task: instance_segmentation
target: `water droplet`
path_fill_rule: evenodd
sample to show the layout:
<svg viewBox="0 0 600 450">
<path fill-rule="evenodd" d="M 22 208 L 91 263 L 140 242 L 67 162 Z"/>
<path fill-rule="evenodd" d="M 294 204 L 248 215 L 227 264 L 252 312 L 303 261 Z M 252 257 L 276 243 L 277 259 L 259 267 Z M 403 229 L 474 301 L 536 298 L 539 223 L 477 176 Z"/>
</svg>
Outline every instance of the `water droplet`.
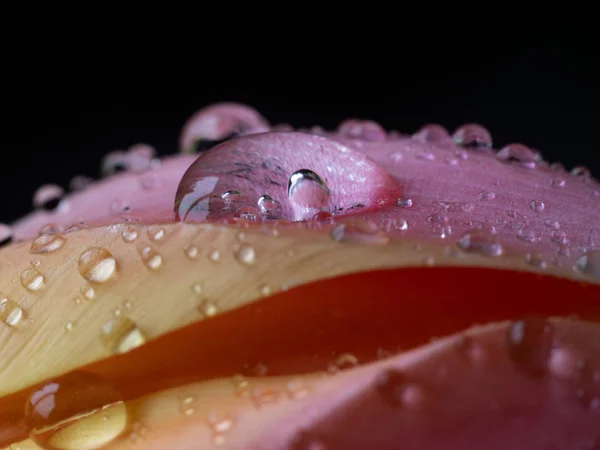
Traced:
<svg viewBox="0 0 600 450">
<path fill-rule="evenodd" d="M 390 159 L 395 163 L 397 163 L 401 162 L 404 158 L 402 152 L 398 151 L 394 151 L 389 154 Z"/>
<path fill-rule="evenodd" d="M 53 234 L 57 234 L 63 232 L 64 228 L 60 225 L 55 223 L 49 223 L 44 225 L 40 228 L 39 235 Z"/>
<path fill-rule="evenodd" d="M 149 269 L 154 270 L 158 270 L 162 265 L 163 261 L 161 255 L 155 251 L 152 247 L 148 246 L 144 246 L 139 249 L 139 253 L 143 262 Z"/>
<path fill-rule="evenodd" d="M 408 229 L 408 225 L 407 221 L 401 218 L 395 217 L 390 218 L 386 218 L 382 220 L 382 226 L 384 231 L 388 232 L 396 230 L 404 231 Z"/>
<path fill-rule="evenodd" d="M 532 266 L 540 268 L 547 268 L 548 264 L 544 257 L 541 253 L 537 252 L 531 252 L 526 255 L 525 258 L 526 263 Z"/>
<path fill-rule="evenodd" d="M 591 178 L 591 174 L 590 170 L 586 167 L 580 165 L 573 168 L 570 173 L 574 176 L 584 179 L 589 179 Z"/>
<path fill-rule="evenodd" d="M 198 248 L 192 245 L 187 247 L 186 248 L 184 251 L 186 256 L 190 259 L 192 259 L 192 260 L 197 258 L 199 254 L 199 252 Z"/>
<path fill-rule="evenodd" d="M 164 238 L 165 234 L 165 232 L 163 228 L 156 226 L 150 226 L 148 229 L 147 233 L 150 240 L 154 241 L 158 241 Z"/>
<path fill-rule="evenodd" d="M 534 230 L 529 230 L 519 229 L 516 235 L 517 239 L 527 242 L 535 242 L 538 240 L 538 236 Z"/>
<path fill-rule="evenodd" d="M 435 160 L 435 156 L 434 153 L 426 151 L 422 151 L 424 152 L 420 152 L 417 154 L 417 158 L 426 161 L 433 161 Z"/>
<path fill-rule="evenodd" d="M 262 296 L 268 296 L 272 294 L 272 289 L 268 284 L 264 284 L 260 286 L 259 290 Z"/>
<path fill-rule="evenodd" d="M 45 287 L 45 278 L 37 269 L 33 268 L 28 268 L 23 271 L 20 276 L 20 281 L 23 287 L 30 291 L 39 291 Z"/>
<path fill-rule="evenodd" d="M 31 395 L 26 404 L 25 415 L 31 438 L 36 444 L 45 449 L 64 450 L 99 449 L 110 443 L 126 429 L 128 420 L 126 407 L 120 394 L 105 380 L 91 373 L 74 372 L 42 385 Z"/>
<path fill-rule="evenodd" d="M 204 300 L 200 306 L 199 305 L 199 310 L 202 315 L 206 317 L 213 317 L 218 313 L 218 309 L 216 305 L 214 303 L 207 300 Z"/>
<path fill-rule="evenodd" d="M 51 212 L 57 209 L 65 193 L 63 189 L 57 185 L 49 184 L 40 187 L 35 193 L 33 200 L 33 204 L 36 209 L 42 209 Z"/>
<path fill-rule="evenodd" d="M 66 239 L 61 236 L 54 234 L 43 234 L 34 240 L 32 243 L 29 251 L 33 254 L 39 254 L 52 252 L 60 248 L 66 243 Z"/>
<path fill-rule="evenodd" d="M 409 382 L 407 376 L 398 370 L 394 369 L 386 369 L 377 376 L 375 380 L 375 388 L 384 402 L 393 407 L 400 407 L 410 409 L 418 408 L 423 403 L 423 393 L 421 388 L 414 383 Z"/>
<path fill-rule="evenodd" d="M 234 204 L 238 202 L 242 199 L 242 195 L 239 191 L 235 190 L 229 190 L 220 195 L 225 205 L 230 205 Z"/>
<path fill-rule="evenodd" d="M 480 229 L 476 229 L 465 232 L 460 238 L 457 244 L 463 251 L 467 252 L 478 253 L 485 256 L 499 256 L 503 254 L 503 246 L 497 241 L 497 237 L 488 231 Z"/>
<path fill-rule="evenodd" d="M 255 251 L 253 247 L 249 245 L 242 245 L 235 254 L 235 258 L 241 263 L 247 265 L 253 265 L 256 261 L 256 255 Z"/>
<path fill-rule="evenodd" d="M 532 200 L 529 205 L 532 211 L 539 213 L 543 212 L 545 208 L 545 205 L 543 201 L 537 200 Z"/>
<path fill-rule="evenodd" d="M 496 195 L 494 192 L 488 191 L 483 191 L 478 194 L 478 200 L 483 201 L 490 201 L 495 199 Z"/>
<path fill-rule="evenodd" d="M 398 198 L 396 202 L 397 205 L 401 207 L 406 208 L 412 207 L 413 203 L 412 199 L 410 198 Z"/>
<path fill-rule="evenodd" d="M 287 190 L 288 196 L 295 208 L 295 220 L 305 220 L 312 217 L 319 211 L 325 211 L 329 201 L 330 192 L 324 181 L 313 171 L 306 169 L 302 169 L 295 172 L 289 177 Z"/>
<path fill-rule="evenodd" d="M 69 321 L 65 324 L 64 329 L 64 330 L 68 332 L 71 331 L 74 325 L 73 322 Z"/>
<path fill-rule="evenodd" d="M 558 221 L 553 219 L 544 219 L 543 223 L 546 226 L 553 229 L 559 229 L 560 227 L 560 225 Z"/>
<path fill-rule="evenodd" d="M 257 204 L 259 208 L 261 214 L 269 218 L 275 218 L 279 217 L 281 213 L 281 209 L 279 203 L 272 198 L 268 195 L 264 194 L 258 199 Z"/>
<path fill-rule="evenodd" d="M 234 387 L 237 396 L 249 396 L 249 384 L 243 375 L 237 374 L 232 377 L 231 381 Z"/>
<path fill-rule="evenodd" d="M 583 273 L 598 279 L 600 279 L 600 251 L 595 250 L 593 251 L 587 252 L 580 256 L 575 263 L 575 267 Z"/>
<path fill-rule="evenodd" d="M 0 294 L 0 321 L 10 326 L 16 326 L 20 322 L 23 317 L 23 311 L 18 304 L 10 300 L 4 295 Z"/>
<path fill-rule="evenodd" d="M 550 186 L 556 188 L 562 188 L 566 185 L 566 181 L 564 179 L 558 178 L 551 178 L 550 181 Z"/>
<path fill-rule="evenodd" d="M 220 261 L 220 257 L 221 257 L 220 251 L 216 250 L 212 251 L 211 251 L 208 256 L 211 261 L 216 262 Z"/>
<path fill-rule="evenodd" d="M 528 168 L 534 168 L 538 159 L 534 151 L 523 144 L 514 143 L 506 146 L 496 153 L 496 159 L 504 161 L 516 161 L 522 166 Z"/>
<path fill-rule="evenodd" d="M 122 239 L 126 242 L 132 242 L 136 240 L 138 236 L 138 233 L 135 227 L 131 225 L 126 225 L 123 230 L 122 233 Z"/>
<path fill-rule="evenodd" d="M 102 175 L 106 177 L 128 170 L 129 167 L 127 155 L 122 151 L 113 151 L 109 153 L 102 159 L 101 166 Z"/>
<path fill-rule="evenodd" d="M 96 294 L 95 289 L 91 286 L 84 286 L 81 290 L 82 295 L 87 299 L 89 300 L 93 300 L 96 296 Z"/>
<path fill-rule="evenodd" d="M 303 431 L 296 434 L 291 440 L 288 446 L 290 450 L 328 450 L 327 446 L 320 440 L 313 436 L 309 432 Z"/>
<path fill-rule="evenodd" d="M 465 124 L 457 129 L 454 133 L 452 137 L 455 144 L 466 148 L 479 149 L 492 149 L 492 139 L 489 131 L 480 125 L 476 124 Z"/>
<path fill-rule="evenodd" d="M 377 123 L 373 121 L 365 120 L 350 119 L 341 123 L 337 131 L 340 135 L 355 139 L 360 139 L 373 142 L 386 140 L 387 135 L 384 129 Z"/>
<path fill-rule="evenodd" d="M 472 338 L 474 337 L 463 335 L 457 340 L 457 348 L 460 353 L 468 358 L 470 362 L 475 363 L 482 363 L 486 358 L 486 353 L 483 347 Z"/>
<path fill-rule="evenodd" d="M 86 250 L 79 256 L 78 267 L 80 273 L 87 281 L 95 283 L 102 283 L 114 278 L 117 272 L 117 261 L 109 251 L 104 248 L 98 247 L 91 247 Z"/>
<path fill-rule="evenodd" d="M 389 242 L 389 238 L 379 228 L 374 222 L 366 219 L 356 218 L 346 219 L 333 228 L 330 235 L 334 241 L 351 244 L 366 244 L 381 245 Z"/>
<path fill-rule="evenodd" d="M 234 422 L 233 418 L 230 414 L 226 413 L 222 413 L 220 414 L 214 411 L 210 411 L 208 415 L 207 421 L 209 426 L 214 433 L 224 433 L 230 430 L 233 426 Z"/>
<path fill-rule="evenodd" d="M 309 391 L 306 385 L 302 379 L 297 378 L 291 380 L 287 383 L 286 390 L 288 397 L 293 400 L 304 398 L 308 395 Z"/>
<path fill-rule="evenodd" d="M 252 389 L 250 394 L 251 400 L 253 404 L 257 409 L 267 404 L 271 404 L 277 402 L 281 396 L 282 392 L 276 389 L 264 387 Z"/>
<path fill-rule="evenodd" d="M 415 133 L 412 136 L 413 139 L 423 142 L 440 142 L 445 141 L 450 139 L 450 135 L 446 128 L 438 124 L 427 124 L 422 127 Z"/>
<path fill-rule="evenodd" d="M 13 235 L 12 230 L 8 225 L 2 224 L 0 222 L 0 247 L 2 247 L 11 243 L 13 239 Z"/>
<path fill-rule="evenodd" d="M 551 324 L 542 318 L 529 317 L 513 322 L 508 329 L 507 336 L 507 343 L 508 355 L 517 368 L 533 376 L 541 376 L 545 374 L 548 368 L 548 361 L 552 350 L 554 338 L 554 330 Z"/>
<path fill-rule="evenodd" d="M 133 321 L 123 316 L 107 320 L 102 326 L 101 331 L 101 340 L 104 346 L 108 348 L 112 353 L 123 354 L 143 345 L 146 341 L 146 337 Z"/>
<path fill-rule="evenodd" d="M 359 361 L 357 357 L 350 353 L 341 353 L 336 359 L 333 367 L 334 371 L 343 370 L 347 370 L 355 367 L 359 365 Z"/>
<path fill-rule="evenodd" d="M 236 210 L 234 214 L 234 217 L 243 221 L 254 222 L 259 222 L 259 214 L 256 208 L 248 206 L 243 206 Z"/>
<path fill-rule="evenodd" d="M 429 223 L 434 224 L 445 224 L 449 222 L 449 219 L 444 215 L 436 213 L 431 215 L 427 217 L 426 221 Z"/>
<path fill-rule="evenodd" d="M 72 178 L 69 183 L 69 189 L 74 192 L 81 191 L 85 190 L 89 185 L 93 183 L 94 180 L 92 178 L 85 176 L 79 175 Z"/>
<path fill-rule="evenodd" d="M 575 353 L 569 349 L 560 347 L 558 348 L 554 348 L 551 352 L 548 363 L 548 371 L 553 375 L 563 379 L 573 378 L 577 375 L 578 363 L 578 359 Z"/>
<path fill-rule="evenodd" d="M 563 231 L 558 230 L 554 230 L 551 234 L 551 235 L 550 239 L 554 242 L 558 243 L 565 244 L 568 242 L 568 238 L 565 232 Z"/>
<path fill-rule="evenodd" d="M 110 205 L 110 212 L 113 214 L 121 214 L 129 212 L 131 209 L 128 201 L 121 199 L 120 199 L 113 201 Z"/>
</svg>

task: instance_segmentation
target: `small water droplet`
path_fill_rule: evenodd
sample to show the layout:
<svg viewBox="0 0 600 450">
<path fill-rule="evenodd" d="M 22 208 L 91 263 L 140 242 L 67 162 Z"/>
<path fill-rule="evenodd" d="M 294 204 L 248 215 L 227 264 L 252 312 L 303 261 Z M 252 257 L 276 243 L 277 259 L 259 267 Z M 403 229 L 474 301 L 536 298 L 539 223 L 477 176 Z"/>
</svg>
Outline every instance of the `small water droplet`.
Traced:
<svg viewBox="0 0 600 450">
<path fill-rule="evenodd" d="M 560 225 L 558 221 L 553 219 L 544 219 L 543 223 L 546 226 L 553 229 L 559 229 L 560 227 Z"/>
<path fill-rule="evenodd" d="M 121 199 L 119 199 L 114 201 L 110 204 L 110 212 L 113 214 L 121 214 L 129 212 L 131 208 L 128 201 Z"/>
<path fill-rule="evenodd" d="M 538 200 L 534 200 L 530 202 L 529 205 L 532 211 L 539 213 L 543 212 L 545 208 L 545 205 L 543 201 Z"/>
<path fill-rule="evenodd" d="M 247 265 L 253 265 L 256 261 L 256 255 L 255 251 L 253 247 L 249 245 L 242 245 L 235 254 L 235 258 L 241 263 Z"/>
<path fill-rule="evenodd" d="M 23 271 L 20 276 L 20 281 L 23 287 L 30 291 L 39 291 L 45 287 L 45 278 L 37 269 L 33 268 L 28 268 Z"/>
<path fill-rule="evenodd" d="M 492 139 L 489 131 L 480 125 L 476 124 L 465 124 L 457 129 L 454 133 L 452 137 L 455 144 L 466 148 L 477 149 L 492 149 Z"/>
<path fill-rule="evenodd" d="M 308 395 L 309 391 L 306 385 L 302 379 L 296 378 L 291 380 L 287 383 L 286 390 L 288 397 L 293 400 L 304 398 Z"/>
<path fill-rule="evenodd" d="M 260 286 L 259 290 L 262 296 L 268 296 L 272 294 L 272 289 L 268 284 L 264 284 Z"/>
<path fill-rule="evenodd" d="M 585 253 L 578 258 L 575 264 L 575 268 L 579 270 L 583 273 L 598 279 L 600 279 L 600 251 L 594 250 Z"/>
<path fill-rule="evenodd" d="M 294 435 L 294 436 L 290 441 L 288 446 L 290 450 L 328 450 L 327 446 L 320 440 L 307 431 L 303 431 Z"/>
<path fill-rule="evenodd" d="M 148 236 L 150 240 L 154 241 L 158 241 L 164 238 L 165 236 L 165 232 L 163 228 L 156 226 L 150 226 L 147 231 Z"/>
<path fill-rule="evenodd" d="M 131 225 L 126 225 L 123 230 L 122 233 L 122 239 L 126 242 L 132 242 L 136 240 L 138 236 L 138 233 L 135 227 Z"/>
<path fill-rule="evenodd" d="M 72 178 L 69 183 L 69 189 L 74 192 L 81 191 L 85 190 L 89 185 L 93 183 L 93 179 L 89 177 L 81 175 L 79 175 Z"/>
<path fill-rule="evenodd" d="M 121 354 L 128 352 L 146 343 L 146 337 L 133 321 L 126 317 L 120 316 L 109 320 L 104 323 L 101 328 L 101 341 L 112 353 Z"/>
<path fill-rule="evenodd" d="M 234 387 L 236 396 L 242 397 L 249 396 L 249 384 L 243 375 L 237 374 L 232 377 L 231 381 Z"/>
<path fill-rule="evenodd" d="M 507 347 L 509 357 L 519 370 L 521 370 L 533 376 L 541 376 L 545 374 L 548 368 L 548 361 L 552 350 L 554 339 L 554 330 L 551 324 L 542 318 L 529 317 L 513 322 L 509 327 L 507 333 Z"/>
<path fill-rule="evenodd" d="M 57 234 L 63 232 L 64 228 L 60 225 L 55 223 L 47 223 L 41 227 L 39 233 L 40 235 L 53 234 Z"/>
<path fill-rule="evenodd" d="M 272 388 L 263 387 L 259 387 L 251 390 L 250 395 L 251 400 L 253 404 L 256 408 L 260 408 L 265 405 L 274 403 L 278 401 L 282 394 L 280 390 Z"/>
<path fill-rule="evenodd" d="M 374 222 L 366 219 L 356 218 L 347 219 L 335 226 L 332 230 L 330 234 L 333 240 L 344 243 L 353 244 L 365 244 L 382 245 L 389 242 L 389 238 L 379 228 Z"/>
<path fill-rule="evenodd" d="M 548 363 L 548 372 L 555 376 L 564 379 L 574 378 L 577 374 L 578 364 L 578 358 L 574 352 L 567 348 L 558 347 L 560 348 L 554 348 L 551 352 Z"/>
<path fill-rule="evenodd" d="M 336 372 L 342 370 L 347 370 L 355 367 L 359 365 L 359 361 L 357 357 L 350 353 L 343 353 L 336 357 L 335 361 L 329 368 L 329 372 Z"/>
<path fill-rule="evenodd" d="M 590 179 L 591 177 L 591 173 L 589 169 L 586 167 L 580 165 L 573 168 L 570 173 L 574 176 L 579 178 L 586 179 Z"/>
<path fill-rule="evenodd" d="M 543 268 L 547 268 L 548 264 L 544 257 L 541 253 L 537 252 L 532 252 L 526 254 L 525 259 L 526 263 L 534 267 Z"/>
<path fill-rule="evenodd" d="M 387 369 L 376 376 L 375 383 L 375 389 L 379 394 L 382 400 L 389 405 L 393 407 L 399 407 L 409 409 L 413 409 L 417 408 L 422 404 L 424 395 L 422 390 L 417 384 L 409 382 L 407 376 L 398 370 L 393 369 Z"/>
<path fill-rule="evenodd" d="M 35 193 L 33 200 L 33 204 L 36 209 L 42 209 L 51 212 L 56 210 L 65 194 L 64 190 L 60 186 L 51 184 L 41 186 Z"/>
<path fill-rule="evenodd" d="M 554 230 L 551 234 L 551 235 L 550 239 L 554 242 L 562 244 L 566 244 L 568 242 L 568 238 L 565 232 L 563 231 L 558 230 Z"/>
<path fill-rule="evenodd" d="M 46 383 L 35 390 L 26 403 L 25 420 L 30 431 L 30 437 L 40 448 L 57 450 L 96 449 L 103 448 L 115 439 L 126 429 L 128 420 L 127 410 L 121 395 L 105 380 L 93 374 L 84 372 L 75 372 Z"/>
<path fill-rule="evenodd" d="M 499 256 L 503 254 L 503 246 L 497 241 L 497 237 L 485 230 L 479 229 L 474 229 L 466 232 L 461 236 L 457 244 L 463 251 L 467 252 L 478 253 L 484 256 Z"/>
<path fill-rule="evenodd" d="M 143 262 L 149 269 L 154 270 L 158 270 L 162 266 L 163 262 L 162 256 L 151 247 L 149 246 L 144 246 L 139 249 L 139 253 Z"/>
<path fill-rule="evenodd" d="M 390 159 L 395 163 L 397 163 L 401 162 L 404 158 L 402 152 L 398 151 L 394 151 L 389 154 Z"/>
<path fill-rule="evenodd" d="M 214 433 L 224 433 L 228 431 L 233 427 L 234 423 L 234 419 L 230 414 L 226 413 L 222 413 L 220 414 L 214 411 L 210 411 L 208 415 L 207 421 L 209 426 Z"/>
<path fill-rule="evenodd" d="M 261 215 L 265 216 L 269 218 L 276 218 L 280 217 L 281 213 L 281 209 L 279 203 L 268 195 L 264 194 L 258 199 L 257 204 Z"/>
<path fill-rule="evenodd" d="M 204 300 L 199 307 L 199 310 L 202 315 L 206 317 L 213 317 L 218 313 L 218 309 L 216 305 L 212 302 L 207 300 Z"/>
<path fill-rule="evenodd" d="M 308 169 L 302 169 L 295 172 L 289 177 L 287 190 L 288 197 L 294 208 L 295 220 L 306 220 L 313 217 L 318 211 L 326 211 L 329 201 L 330 191 L 321 177 L 314 172 Z"/>
<path fill-rule="evenodd" d="M 460 353 L 468 358 L 470 362 L 475 363 L 481 363 L 486 360 L 486 353 L 484 349 L 481 344 L 477 343 L 471 336 L 463 335 L 457 340 L 457 348 Z"/>
<path fill-rule="evenodd" d="M 81 290 L 82 294 L 86 299 L 91 300 L 95 298 L 96 297 L 96 293 L 94 288 L 91 286 L 84 286 Z"/>
<path fill-rule="evenodd" d="M 74 325 L 73 322 L 69 321 L 65 324 L 64 329 L 64 330 L 68 332 L 72 330 Z"/>
<path fill-rule="evenodd" d="M 187 247 L 186 248 L 184 251 L 186 256 L 190 259 L 192 259 L 192 260 L 197 258 L 199 254 L 199 251 L 197 247 L 192 245 Z"/>
<path fill-rule="evenodd" d="M 16 326 L 20 322 L 23 317 L 23 310 L 14 302 L 10 300 L 4 295 L 0 294 L 0 321 L 1 321 L 10 326 Z"/>
<path fill-rule="evenodd" d="M 562 188 L 566 185 L 566 181 L 564 179 L 558 178 L 551 178 L 550 181 L 550 186 L 556 188 Z"/>
<path fill-rule="evenodd" d="M 384 231 L 388 232 L 396 230 L 404 231 L 408 229 L 408 225 L 407 221 L 401 218 L 395 217 L 390 218 L 386 218 L 382 220 L 382 227 Z"/>
<path fill-rule="evenodd" d="M 242 221 L 253 222 L 258 222 L 260 216 L 256 208 L 248 206 L 243 206 L 235 211 L 234 216 L 237 219 L 241 219 Z"/>
<path fill-rule="evenodd" d="M 31 247 L 29 251 L 33 254 L 39 254 L 52 252 L 57 250 L 63 246 L 66 242 L 66 239 L 61 236 L 54 234 L 43 234 L 37 238 L 32 242 Z"/>
<path fill-rule="evenodd" d="M 196 283 L 192 285 L 192 291 L 197 295 L 201 295 L 203 290 L 202 291 L 202 287 L 200 283 Z"/>
<path fill-rule="evenodd" d="M 412 199 L 410 198 L 398 198 L 396 202 L 397 205 L 401 207 L 406 208 L 412 207 L 413 203 Z"/>
<path fill-rule="evenodd" d="M 423 142 L 442 142 L 450 139 L 450 135 L 446 128 L 438 124 L 427 124 L 422 127 L 416 132 L 412 136 L 413 139 Z"/>
<path fill-rule="evenodd" d="M 337 131 L 340 135 L 355 139 L 360 139 L 373 142 L 386 140 L 387 135 L 384 129 L 376 122 L 368 120 L 348 119 L 340 124 Z"/>
<path fill-rule="evenodd" d="M 220 257 L 221 257 L 220 251 L 216 250 L 212 251 L 211 251 L 208 256 L 211 261 L 216 262 L 220 261 Z"/>
<path fill-rule="evenodd" d="M 129 167 L 128 160 L 126 153 L 122 151 L 113 151 L 109 153 L 102 159 L 101 166 L 102 175 L 105 177 L 109 176 L 126 171 Z"/>
<path fill-rule="evenodd" d="M 78 268 L 80 273 L 87 281 L 95 283 L 103 283 L 115 277 L 117 270 L 117 262 L 113 255 L 105 248 L 97 247 L 91 247 L 84 251 L 80 256 L 78 262 Z"/>
<path fill-rule="evenodd" d="M 433 161 L 435 160 L 435 156 L 434 153 L 426 151 L 422 151 L 424 152 L 420 152 L 417 154 L 417 158 L 426 161 Z"/>
<path fill-rule="evenodd" d="M 483 201 L 490 201 L 495 199 L 496 195 L 494 192 L 488 191 L 483 191 L 478 194 L 478 200 Z"/>
</svg>

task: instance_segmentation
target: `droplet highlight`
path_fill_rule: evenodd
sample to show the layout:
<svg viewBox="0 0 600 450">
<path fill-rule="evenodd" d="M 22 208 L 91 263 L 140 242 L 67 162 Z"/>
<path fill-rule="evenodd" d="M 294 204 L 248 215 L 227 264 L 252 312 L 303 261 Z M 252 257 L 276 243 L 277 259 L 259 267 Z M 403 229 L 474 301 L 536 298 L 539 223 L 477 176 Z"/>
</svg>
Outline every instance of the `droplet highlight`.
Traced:
<svg viewBox="0 0 600 450">
<path fill-rule="evenodd" d="M 35 254 L 40 254 L 53 252 L 63 247 L 67 240 L 63 237 L 55 234 L 43 234 L 34 240 L 31 245 L 30 249 L 30 253 Z"/>
<path fill-rule="evenodd" d="M 84 278 L 88 281 L 94 283 L 104 283 L 115 277 L 117 272 L 117 262 L 111 252 L 104 248 L 98 247 L 91 247 L 84 251 L 80 256 L 78 262 L 78 268 L 81 275 Z"/>
<path fill-rule="evenodd" d="M 121 316 L 109 320 L 104 323 L 101 328 L 101 341 L 106 348 L 113 353 L 120 354 L 126 353 L 134 349 L 143 345 L 147 340 L 144 334 L 131 319 Z"/>
</svg>

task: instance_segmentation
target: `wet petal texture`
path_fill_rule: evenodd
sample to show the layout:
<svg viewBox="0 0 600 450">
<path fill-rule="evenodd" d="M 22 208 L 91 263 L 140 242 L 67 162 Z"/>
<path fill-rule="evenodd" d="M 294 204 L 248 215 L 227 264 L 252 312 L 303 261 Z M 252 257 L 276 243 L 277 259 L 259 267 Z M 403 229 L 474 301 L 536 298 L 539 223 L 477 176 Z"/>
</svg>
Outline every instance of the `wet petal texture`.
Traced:
<svg viewBox="0 0 600 450">
<path fill-rule="evenodd" d="M 209 148 L 216 142 L 237 136 L 268 131 L 270 126 L 266 119 L 251 107 L 236 103 L 219 103 L 204 108 L 195 113 L 185 124 L 180 137 L 180 152 L 194 152 L 199 145 L 198 151 Z"/>
<path fill-rule="evenodd" d="M 290 132 L 272 132 L 238 138 L 220 145 L 201 155 L 187 171 L 178 187 L 175 213 L 179 220 L 199 222 L 209 219 L 227 218 L 243 207 L 256 209 L 260 198 L 266 195 L 280 206 L 282 219 L 293 220 L 311 218 L 302 215 L 303 211 L 316 203 L 328 213 L 343 212 L 355 209 L 368 210 L 395 200 L 399 194 L 398 186 L 383 169 L 365 155 L 346 146 L 321 136 Z M 231 196 L 236 198 L 231 203 L 227 198 Z"/>
</svg>

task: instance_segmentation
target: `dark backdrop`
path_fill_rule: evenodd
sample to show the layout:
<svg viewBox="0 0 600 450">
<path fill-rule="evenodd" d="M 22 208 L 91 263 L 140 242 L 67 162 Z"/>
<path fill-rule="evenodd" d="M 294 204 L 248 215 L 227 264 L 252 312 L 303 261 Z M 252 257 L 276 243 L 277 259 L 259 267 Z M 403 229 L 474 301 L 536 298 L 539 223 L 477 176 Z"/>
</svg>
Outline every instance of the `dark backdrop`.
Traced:
<svg viewBox="0 0 600 450">
<path fill-rule="evenodd" d="M 435 16 L 435 8 L 417 13 L 350 7 L 355 12 L 348 18 L 336 12 L 325 15 L 310 9 L 297 13 L 293 26 L 286 22 L 290 16 L 259 26 L 269 39 L 254 41 L 251 27 L 238 34 L 236 24 L 206 36 L 194 35 L 166 40 L 166 30 L 147 27 L 125 39 L 116 30 L 111 41 L 79 42 L 76 34 L 47 44 L 45 36 L 36 43 L 36 54 L 24 54 L 20 49 L 4 59 L 11 79 L 2 86 L 5 116 L 0 189 L 5 193 L 1 221 L 9 222 L 30 210 L 32 194 L 43 183 L 56 182 L 66 187 L 73 174 L 98 175 L 102 154 L 143 141 L 153 145 L 163 154 L 176 151 L 178 134 L 184 121 L 201 106 L 218 101 L 238 101 L 254 106 L 273 123 L 288 122 L 296 126 L 322 125 L 331 129 L 348 116 L 376 120 L 389 129 L 412 132 L 425 122 L 439 122 L 452 129 L 467 121 L 480 122 L 490 130 L 497 146 L 518 141 L 539 149 L 549 161 L 561 160 L 568 169 L 580 163 L 600 172 L 598 153 L 600 77 L 596 16 L 593 10 L 499 11 L 480 3 L 476 9 Z"/>
</svg>

